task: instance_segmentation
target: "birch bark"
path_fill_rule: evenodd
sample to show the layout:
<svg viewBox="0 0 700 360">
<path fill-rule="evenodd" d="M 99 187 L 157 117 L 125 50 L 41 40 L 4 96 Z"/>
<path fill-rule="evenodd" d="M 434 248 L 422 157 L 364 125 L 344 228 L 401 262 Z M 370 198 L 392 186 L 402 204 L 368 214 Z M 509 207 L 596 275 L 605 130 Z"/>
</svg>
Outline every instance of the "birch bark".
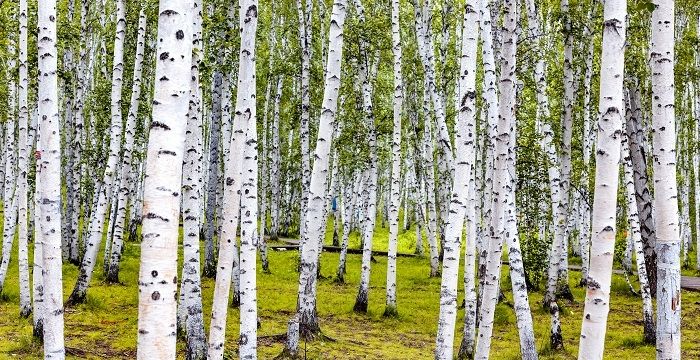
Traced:
<svg viewBox="0 0 700 360">
<path fill-rule="evenodd" d="M 596 166 L 592 226 L 591 259 L 589 276 L 586 282 L 587 288 L 579 351 L 579 359 L 602 359 L 608 312 L 610 307 L 610 290 L 616 229 L 615 214 L 617 197 L 622 125 L 624 118 L 623 74 L 624 70 L 624 46 L 626 39 L 626 30 L 625 19 L 627 15 L 626 0 L 611 0 L 604 3 L 604 15 L 603 46 L 601 60 L 601 69 L 598 132 L 596 151 Z"/>
</svg>

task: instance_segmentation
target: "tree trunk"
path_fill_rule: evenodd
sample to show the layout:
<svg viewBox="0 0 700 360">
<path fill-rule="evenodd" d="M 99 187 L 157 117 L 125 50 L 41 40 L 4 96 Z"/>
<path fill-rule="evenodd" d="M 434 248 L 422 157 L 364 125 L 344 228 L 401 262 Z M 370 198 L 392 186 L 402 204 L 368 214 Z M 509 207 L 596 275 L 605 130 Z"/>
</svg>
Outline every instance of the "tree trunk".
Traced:
<svg viewBox="0 0 700 360">
<path fill-rule="evenodd" d="M 64 337 L 62 263 L 61 240 L 61 188 L 60 123 L 58 109 L 57 61 L 56 2 L 52 0 L 38 2 L 38 64 L 39 68 L 38 95 L 39 101 L 38 110 L 40 122 L 41 138 L 38 148 L 41 155 L 39 177 L 40 186 L 38 196 L 39 206 L 41 238 L 43 286 L 43 338 L 45 359 L 65 359 Z"/>
<path fill-rule="evenodd" d="M 118 163 L 121 144 L 122 128 L 121 94 L 123 82 L 123 75 L 124 65 L 123 60 L 124 40 L 126 29 L 125 10 L 123 0 L 117 0 L 116 5 L 117 16 L 115 37 L 111 92 L 111 117 L 109 151 L 106 167 L 103 174 L 102 187 L 97 200 L 97 206 L 91 216 L 88 232 L 88 238 L 85 244 L 85 253 L 80 268 L 77 282 L 67 302 L 71 304 L 80 303 L 84 301 L 93 272 L 103 235 L 103 227 L 106 213 L 109 208 L 109 196 L 111 196 Z"/>
<path fill-rule="evenodd" d="M 114 224 L 114 232 L 111 249 L 111 256 L 107 275 L 105 280 L 109 283 L 119 283 L 119 277 L 120 261 L 122 252 L 124 235 L 124 228 L 127 203 L 133 176 L 132 167 L 132 152 L 135 136 L 135 131 L 141 92 L 141 79 L 143 59 L 145 43 L 146 25 L 146 16 L 142 8 L 139 15 L 139 24 L 133 76 L 133 86 L 125 131 L 125 138 L 122 156 L 121 170 L 119 180 L 118 196 L 117 203 L 117 213 Z"/>
<path fill-rule="evenodd" d="M 28 166 L 28 155 L 33 144 L 28 143 L 28 103 L 27 99 L 28 93 L 27 46 L 28 31 L 27 26 L 27 0 L 20 0 L 19 19 L 19 53 L 18 120 L 18 177 L 17 181 L 18 211 L 18 250 L 20 301 L 20 315 L 27 318 L 32 310 L 31 301 L 28 256 L 28 215 L 27 211 L 28 199 L 28 186 L 27 182 Z"/>
<path fill-rule="evenodd" d="M 680 315 L 681 311 L 680 272 L 680 263 L 679 259 L 680 243 L 678 228 L 678 195 L 676 177 L 676 151 L 674 93 L 674 0 L 655 0 L 651 20 L 651 37 L 650 48 L 652 101 L 653 145 L 653 163 L 655 207 L 657 240 L 655 246 L 657 261 L 657 359 L 681 359 L 681 350 Z"/>
<path fill-rule="evenodd" d="M 398 244 L 399 215 L 401 184 L 401 121 L 403 101 L 402 56 L 402 51 L 400 35 L 400 7 L 399 0 L 392 0 L 392 10 L 391 14 L 392 26 L 392 42 L 394 86 L 393 113 L 393 129 L 391 150 L 392 152 L 391 175 L 389 207 L 389 239 L 387 263 L 387 286 L 385 316 L 393 316 L 398 315 L 396 297 L 396 256 Z M 408 210 L 406 206 L 404 211 Z"/>
<path fill-rule="evenodd" d="M 202 0 L 194 0 L 192 10 L 192 65 L 190 71 L 188 117 L 186 131 L 182 189 L 183 197 L 182 209 L 183 229 L 183 256 L 182 283 L 180 291 L 182 295 L 178 310 L 178 328 L 185 330 L 187 339 L 187 359 L 194 360 L 205 360 L 207 353 L 207 345 L 203 318 L 200 264 L 200 232 L 199 227 L 201 216 L 201 198 L 203 182 L 202 170 L 203 166 L 203 136 L 201 91 L 199 80 L 200 74 L 199 70 L 202 48 Z M 184 317 L 184 326 L 179 325 Z"/>
<path fill-rule="evenodd" d="M 644 261 L 643 251 L 636 200 L 632 162 L 627 140 L 625 136 L 622 137 L 622 154 L 624 165 L 625 198 L 627 203 L 627 208 L 630 231 L 636 254 L 637 270 L 640 286 L 643 308 L 644 342 L 648 344 L 654 344 L 656 340 L 656 329 L 654 321 L 654 312 L 651 294 L 647 277 L 646 268 Z"/>
<path fill-rule="evenodd" d="M 142 230 L 143 236 L 139 277 L 139 306 L 137 359 L 173 359 L 176 355 L 177 264 L 182 175 L 182 165 L 184 156 L 186 127 L 188 120 L 188 107 L 191 86 L 192 48 L 191 17 L 192 5 L 185 2 L 170 0 L 161 0 L 159 8 L 157 59 L 155 74 L 157 81 L 154 94 L 153 109 L 146 160 L 144 190 L 144 212 Z"/>
<path fill-rule="evenodd" d="M 258 234 L 258 159 L 257 136 L 256 97 L 256 60 L 256 37 L 258 18 L 258 0 L 242 0 L 240 8 L 241 30 L 241 43 L 236 106 L 237 122 L 246 123 L 247 127 L 244 144 L 239 145 L 237 150 L 245 152 L 242 159 L 241 192 L 241 206 L 240 282 L 240 294 L 241 302 L 240 317 L 239 358 L 250 360 L 257 359 L 257 327 L 258 323 L 257 312 L 256 262 Z M 238 145 L 232 141 L 231 146 Z"/>
<path fill-rule="evenodd" d="M 464 9 L 463 22 L 462 43 L 458 89 L 459 95 L 459 111 L 455 126 L 455 145 L 456 155 L 454 173 L 455 173 L 448 219 L 446 223 L 444 251 L 440 297 L 440 308 L 435 353 L 435 359 L 453 360 L 454 332 L 457 314 L 457 300 L 459 260 L 461 255 L 461 244 L 465 218 L 469 207 L 473 209 L 470 192 L 473 188 L 473 173 L 475 158 L 476 102 L 476 72 L 478 33 L 478 12 L 468 3 Z M 471 280 L 465 277 L 465 284 L 473 284 L 473 246 L 466 249 L 465 262 L 471 253 Z M 471 354 L 473 346 L 473 338 L 465 351 Z M 467 286 L 465 292 L 471 297 L 474 289 Z M 471 237 L 467 239 L 469 245 L 476 244 Z"/>
<path fill-rule="evenodd" d="M 639 216 L 641 236 L 644 247 L 644 255 L 652 297 L 656 297 L 656 286 L 657 272 L 656 253 L 654 248 L 656 243 L 656 230 L 653 207 L 653 201 L 648 182 L 647 150 L 644 146 L 645 138 L 645 133 L 642 127 L 642 115 L 640 94 L 636 79 L 634 77 L 630 82 L 630 95 L 631 115 L 626 122 L 626 131 L 629 141 L 629 145 L 634 173 L 634 181 L 637 207 Z"/>
<path fill-rule="evenodd" d="M 624 50 L 626 27 L 624 22 L 627 14 L 626 7 L 626 0 L 611 0 L 604 3 L 604 26 L 602 47 L 599 108 L 600 112 L 596 151 L 596 168 L 592 226 L 591 259 L 589 276 L 586 282 L 587 288 L 579 351 L 579 359 L 602 359 L 608 314 L 610 305 L 610 291 L 616 228 L 616 211 L 619 176 L 619 166 L 621 145 L 620 138 L 624 116 L 623 74 L 624 68 Z"/>
<path fill-rule="evenodd" d="M 346 0 L 335 0 L 330 21 L 329 45 L 323 101 L 318 131 L 318 138 L 314 155 L 314 162 L 310 180 L 307 210 L 304 219 L 307 236 L 302 235 L 300 273 L 297 304 L 300 317 L 300 332 L 303 338 L 309 339 L 320 333 L 316 308 L 317 265 L 319 256 L 318 249 L 318 243 L 322 241 L 326 226 L 324 215 L 325 189 L 323 186 L 328 175 L 328 167 L 330 148 L 330 139 L 336 116 L 338 95 L 341 77 L 341 68 L 343 41 L 343 33 L 346 11 Z"/>
</svg>

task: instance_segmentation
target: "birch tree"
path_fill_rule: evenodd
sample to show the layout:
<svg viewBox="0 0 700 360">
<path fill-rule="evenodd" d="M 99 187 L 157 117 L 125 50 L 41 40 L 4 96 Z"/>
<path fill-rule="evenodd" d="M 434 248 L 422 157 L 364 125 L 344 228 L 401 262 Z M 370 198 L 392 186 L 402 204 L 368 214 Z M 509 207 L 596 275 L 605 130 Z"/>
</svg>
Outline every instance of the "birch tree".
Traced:
<svg viewBox="0 0 700 360">
<path fill-rule="evenodd" d="M 28 166 L 28 154 L 32 145 L 28 143 L 28 104 L 27 97 L 28 91 L 27 50 L 28 31 L 27 26 L 28 17 L 27 0 L 20 0 L 19 7 L 19 69 L 18 104 L 18 177 L 17 181 L 18 211 L 18 253 L 20 297 L 20 315 L 25 318 L 32 312 L 31 302 L 28 257 L 28 215 L 27 211 L 28 199 L 28 186 L 27 182 Z"/>
<path fill-rule="evenodd" d="M 192 63 L 190 73 L 188 115 L 186 131 L 182 189 L 183 199 L 182 215 L 183 219 L 183 260 L 181 294 L 181 302 L 178 307 L 178 327 L 185 330 L 187 338 L 187 359 L 200 360 L 206 359 L 207 353 L 207 345 L 204 326 L 202 303 L 202 296 L 200 266 L 200 246 L 199 242 L 201 211 L 201 199 L 203 180 L 202 170 L 203 164 L 203 145 L 202 104 L 199 79 L 200 75 L 199 68 L 202 54 L 202 0 L 194 0 L 192 8 Z"/>
<path fill-rule="evenodd" d="M 325 231 L 326 223 L 324 213 L 325 190 L 324 185 L 328 176 L 328 166 L 330 150 L 330 139 L 332 135 L 337 109 L 340 84 L 343 41 L 343 34 L 346 12 L 346 0 L 335 0 L 333 4 L 328 40 L 327 70 L 325 74 L 324 94 L 319 124 L 316 147 L 314 154 L 313 170 L 311 174 L 307 210 L 304 216 L 304 220 L 307 236 L 302 237 L 300 272 L 297 304 L 300 322 L 299 327 L 301 336 L 305 338 L 312 338 L 320 333 L 316 307 L 317 267 L 319 255 L 318 250 L 318 244 L 322 241 Z"/>
<path fill-rule="evenodd" d="M 471 195 L 469 185 L 472 180 L 473 172 L 472 168 L 475 160 L 476 100 L 476 71 L 478 35 L 478 14 L 471 4 L 466 4 L 464 9 L 460 66 L 460 74 L 458 86 L 459 92 L 459 111 L 455 128 L 455 147 L 456 153 L 454 182 L 452 186 L 452 196 L 450 204 L 448 220 L 446 224 L 442 278 L 440 296 L 440 313 L 438 321 L 438 332 L 436 342 L 435 359 L 453 359 L 454 330 L 456 321 L 459 260 L 461 255 L 461 243 L 467 209 L 473 205 L 469 201 Z M 468 238 L 467 242 L 471 245 L 475 245 L 474 238 Z M 473 248 L 467 248 L 465 252 L 473 254 Z M 464 289 L 468 293 L 473 293 L 473 289 Z M 473 268 L 474 264 L 464 264 Z M 468 354 L 473 350 L 467 349 Z"/>
<path fill-rule="evenodd" d="M 238 145 L 238 151 L 244 152 L 243 159 L 241 180 L 241 206 L 241 255 L 240 259 L 241 291 L 239 355 L 240 359 L 257 359 L 257 303 L 256 270 L 258 215 L 258 160 L 257 137 L 256 98 L 256 39 L 258 16 L 258 0 L 246 0 L 241 2 L 240 11 L 241 43 L 236 104 L 236 120 L 247 125 L 245 143 L 240 145 L 231 141 L 231 147 Z"/>
<path fill-rule="evenodd" d="M 157 55 L 155 76 L 156 82 L 145 169 L 141 256 L 139 276 L 139 305 L 137 353 L 137 359 L 173 359 L 176 355 L 176 334 L 178 231 L 182 177 L 182 164 L 185 147 L 185 132 L 188 119 L 188 110 L 190 91 L 190 70 L 192 63 L 191 3 L 172 0 L 162 0 L 159 4 Z"/>
<path fill-rule="evenodd" d="M 39 72 L 38 87 L 38 114 L 41 140 L 38 147 L 41 159 L 36 161 L 41 163 L 39 172 L 40 192 L 38 193 L 40 220 L 39 225 L 41 234 L 43 297 L 43 338 L 45 359 L 65 359 L 64 334 L 61 232 L 61 212 L 60 208 L 61 190 L 60 124 L 58 109 L 58 98 L 56 10 L 56 0 L 46 0 L 38 3 L 38 67 Z"/>
<path fill-rule="evenodd" d="M 650 64 L 651 70 L 653 147 L 654 200 L 656 219 L 657 291 L 657 340 L 656 345 L 657 359 L 681 359 L 681 337 L 680 326 L 681 304 L 680 279 L 680 249 L 678 209 L 678 194 L 676 176 L 675 100 L 674 71 L 674 16 L 675 4 L 673 0 L 655 0 L 651 20 Z"/>
<path fill-rule="evenodd" d="M 123 247 L 124 227 L 126 216 L 127 201 L 132 183 L 132 153 L 135 136 L 135 130 L 140 100 L 141 90 L 141 78 L 145 43 L 146 27 L 146 16 L 143 9 L 140 10 L 139 17 L 136 52 L 135 57 L 133 76 L 133 87 L 130 102 L 130 106 L 125 129 L 124 143 L 122 155 L 122 162 L 118 181 L 119 187 L 114 190 L 118 192 L 116 204 L 117 204 L 117 212 L 114 225 L 114 233 L 111 248 L 111 252 L 106 281 L 112 283 L 119 283 L 119 277 L 120 261 Z"/>
<path fill-rule="evenodd" d="M 385 316 L 393 316 L 398 315 L 396 299 L 396 256 L 398 244 L 398 222 L 400 202 L 401 173 L 401 121 L 403 101 L 402 56 L 402 51 L 400 31 L 400 5 L 399 0 L 392 0 L 391 4 L 393 68 L 394 82 L 392 149 L 389 215 L 389 247 L 387 259 L 387 286 Z"/>
<path fill-rule="evenodd" d="M 84 302 L 87 291 L 93 272 L 102 239 L 105 216 L 109 208 L 109 202 L 112 192 L 119 158 L 122 136 L 122 120 L 121 101 L 124 65 L 123 61 L 124 45 L 124 40 L 126 29 L 125 9 L 123 0 L 116 0 L 116 24 L 111 89 L 111 108 L 109 138 L 109 153 L 102 179 L 102 184 L 98 193 L 96 206 L 89 222 L 87 237 L 85 241 L 85 252 L 79 271 L 79 275 L 73 290 L 67 302 L 71 304 Z"/>
<path fill-rule="evenodd" d="M 590 272 L 586 281 L 587 287 L 579 350 L 579 359 L 602 359 L 608 314 L 610 306 L 610 291 L 615 240 L 617 196 L 622 127 L 624 111 L 623 75 L 624 69 L 624 46 L 626 39 L 626 30 L 625 19 L 627 14 L 626 0 L 612 0 L 604 3 L 603 20 L 604 24 L 601 63 L 598 133 L 597 137 L 594 200 L 592 211 L 592 231 Z"/>
</svg>

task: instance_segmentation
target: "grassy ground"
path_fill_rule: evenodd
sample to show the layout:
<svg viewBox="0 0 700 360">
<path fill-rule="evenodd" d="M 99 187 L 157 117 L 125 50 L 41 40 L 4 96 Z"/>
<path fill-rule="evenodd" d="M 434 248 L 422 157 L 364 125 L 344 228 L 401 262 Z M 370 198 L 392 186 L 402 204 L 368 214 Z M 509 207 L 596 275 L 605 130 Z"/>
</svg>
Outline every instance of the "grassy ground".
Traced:
<svg viewBox="0 0 700 360">
<path fill-rule="evenodd" d="M 386 258 L 378 257 L 372 268 L 369 314 L 359 315 L 352 312 L 359 279 L 360 255 L 349 255 L 347 284 L 338 284 L 333 281 L 338 254 L 324 253 L 322 257 L 322 274 L 327 278 L 320 281 L 318 310 L 323 331 L 336 341 L 300 344 L 309 359 L 431 359 L 439 304 L 439 279 L 429 279 L 428 258 L 398 258 L 398 288 L 400 317 L 396 319 L 383 319 L 386 266 Z M 139 246 L 129 242 L 126 246 L 121 276 L 123 285 L 108 285 L 103 282 L 101 255 L 86 303 L 66 310 L 66 343 L 71 358 L 134 358 L 136 349 L 137 319 L 137 283 Z M 294 271 L 297 251 L 273 252 L 269 254 L 272 274 L 258 273 L 259 315 L 263 323 L 259 333 L 259 359 L 271 359 L 281 351 L 282 345 L 271 340 L 270 335 L 282 334 L 295 308 L 298 274 Z M 641 300 L 631 295 L 621 277 L 615 276 L 613 280 L 612 297 L 606 344 L 606 359 L 654 359 L 654 347 L 642 345 Z M 16 254 L 14 255 L 5 290 L 0 301 L 0 358 L 34 359 L 41 357 L 41 345 L 32 338 L 31 320 L 19 318 Z M 584 290 L 573 285 L 578 282 L 579 273 L 571 272 L 571 284 L 577 302 L 563 305 L 563 332 L 566 347 L 564 351 L 553 353 L 547 350 L 549 327 L 549 315 L 538 306 L 542 298 L 542 293 L 530 293 L 538 347 L 543 359 L 575 359 L 582 316 Z M 519 359 L 518 338 L 514 312 L 511 299 L 497 306 L 496 313 L 492 359 Z M 683 359 L 700 359 L 700 293 L 683 292 Z M 227 333 L 227 356 L 235 359 L 238 325 L 238 309 L 230 309 Z M 203 285 L 205 320 L 209 316 L 213 291 L 213 280 L 205 279 Z M 64 295 L 69 294 L 77 275 L 77 269 L 67 264 L 64 268 Z M 415 246 L 415 231 L 401 234 L 399 252 L 412 252 Z M 387 230 L 378 226 L 375 241 L 375 250 L 386 250 Z M 505 268 L 503 285 L 508 296 L 510 287 Z M 355 235 L 350 244 L 357 247 L 360 242 Z M 460 345 L 458 335 L 454 346 Z M 181 355 L 184 347 L 179 343 Z"/>
</svg>

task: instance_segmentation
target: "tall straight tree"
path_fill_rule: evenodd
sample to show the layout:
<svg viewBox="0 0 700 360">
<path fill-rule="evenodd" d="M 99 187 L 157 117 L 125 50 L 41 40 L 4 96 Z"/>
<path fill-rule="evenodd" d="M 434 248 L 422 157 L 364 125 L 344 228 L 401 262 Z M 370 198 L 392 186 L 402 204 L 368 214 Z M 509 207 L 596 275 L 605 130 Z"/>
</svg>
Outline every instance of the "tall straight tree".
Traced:
<svg viewBox="0 0 700 360">
<path fill-rule="evenodd" d="M 28 254 L 28 214 L 27 210 L 28 192 L 27 176 L 28 172 L 28 154 L 32 145 L 28 143 L 28 102 L 27 98 L 28 90 L 27 51 L 27 16 L 27 0 L 20 0 L 19 19 L 19 62 L 18 111 L 18 177 L 17 181 L 18 211 L 18 252 L 20 296 L 20 316 L 27 317 L 31 312 L 31 305 L 29 271 Z"/>
<path fill-rule="evenodd" d="M 317 296 L 317 268 L 319 256 L 319 243 L 322 242 L 326 227 L 325 210 L 325 185 L 328 175 L 328 167 L 330 151 L 330 143 L 338 106 L 338 96 L 340 88 L 343 41 L 343 35 L 347 5 L 346 0 L 334 0 L 330 22 L 328 51 L 325 78 L 324 93 L 317 138 L 316 148 L 314 152 L 314 162 L 310 182 L 307 211 L 304 219 L 307 236 L 302 237 L 300 270 L 297 309 L 299 316 L 299 326 L 300 334 L 305 338 L 312 338 L 320 333 L 316 306 Z"/>
<path fill-rule="evenodd" d="M 579 351 L 579 359 L 603 359 L 603 354 L 608 312 L 610 308 L 610 291 L 616 230 L 616 211 L 621 147 L 622 125 L 624 118 L 624 94 L 623 90 L 624 54 L 624 46 L 626 39 L 626 27 L 627 5 L 626 0 L 609 0 L 604 3 L 600 90 L 599 101 L 599 113 L 596 155 L 594 201 L 592 211 L 592 235 L 589 277 L 586 281 L 587 288 Z"/>
<path fill-rule="evenodd" d="M 119 158 L 122 138 L 122 116 L 121 103 L 124 67 L 123 59 L 124 49 L 124 41 L 126 30 L 125 5 L 123 0 L 116 0 L 116 24 L 111 89 L 111 116 L 109 136 L 109 153 L 96 205 L 90 219 L 84 255 L 80 266 L 79 275 L 73 290 L 67 302 L 71 304 L 84 302 L 92 275 L 103 236 L 104 221 L 109 208 L 109 203 L 113 190 L 113 186 Z"/>
<path fill-rule="evenodd" d="M 241 46 L 240 51 L 238 81 L 236 104 L 236 121 L 247 125 L 244 145 L 231 142 L 231 146 L 238 145 L 238 151 L 243 151 L 240 199 L 241 221 L 240 272 L 241 292 L 239 355 L 241 360 L 248 360 L 257 359 L 257 304 L 256 271 L 258 216 L 258 152 L 257 148 L 256 85 L 256 38 L 258 19 L 258 0 L 242 0 L 240 8 Z"/>
<path fill-rule="evenodd" d="M 387 287 L 385 316 L 397 316 L 396 289 L 396 258 L 398 243 L 398 222 L 400 202 L 400 193 L 401 181 L 400 177 L 401 167 L 401 123 L 403 100 L 402 55 L 402 51 L 400 31 L 400 0 L 392 0 L 391 5 L 393 66 L 394 76 L 393 115 L 392 152 L 389 215 L 389 242 L 387 262 Z"/>
<path fill-rule="evenodd" d="M 47 0 L 38 2 L 38 68 L 39 72 L 38 87 L 38 112 L 40 121 L 41 141 L 38 148 L 41 155 L 39 176 L 41 185 L 38 195 L 39 199 L 40 226 L 43 255 L 43 282 L 44 306 L 43 327 L 44 359 L 65 359 L 64 334 L 61 232 L 61 182 L 60 119 L 58 111 L 58 90 L 56 12 L 56 0 Z"/>
<path fill-rule="evenodd" d="M 192 64 L 191 1 L 161 0 L 159 6 L 157 58 L 155 76 L 156 82 L 145 169 L 141 255 L 139 276 L 138 359 L 174 359 L 176 355 L 177 264 L 182 175 L 182 164 L 185 147 L 185 131 L 188 118 L 188 109 L 190 90 L 190 68 Z"/>
<path fill-rule="evenodd" d="M 232 279 L 234 259 L 239 257 L 236 241 L 242 193 L 244 151 L 247 147 L 246 133 L 251 121 L 255 122 L 255 40 L 257 25 L 257 3 L 247 3 L 246 7 L 241 7 L 241 45 L 239 57 L 238 82 L 233 130 L 229 148 L 230 153 L 225 160 L 225 179 L 224 196 L 222 214 L 222 227 L 211 320 L 209 344 L 209 358 L 214 360 L 223 358 L 229 293 Z M 255 276 L 254 263 L 252 273 L 245 276 Z M 249 228 L 246 236 L 253 236 L 252 232 Z M 234 300 L 238 291 L 234 287 Z M 253 212 L 249 204 L 248 211 Z M 257 184 L 257 174 L 255 180 Z M 246 271 L 251 272 L 251 268 Z"/>
<path fill-rule="evenodd" d="M 201 91 L 199 82 L 200 74 L 199 70 L 202 48 L 202 0 L 194 0 L 192 10 L 192 64 L 190 72 L 190 94 L 186 135 L 186 151 L 184 155 L 182 192 L 183 196 L 183 260 L 181 294 L 181 302 L 178 306 L 178 327 L 185 330 L 187 341 L 187 358 L 193 360 L 205 360 L 207 355 L 207 347 L 203 316 L 200 265 L 200 238 L 201 200 L 203 180 L 202 170 L 203 164 L 203 136 Z"/>
<path fill-rule="evenodd" d="M 674 36 L 675 0 L 655 0 L 651 20 L 650 64 L 651 68 L 653 145 L 653 165 L 656 224 L 657 286 L 657 359 L 681 359 L 681 340 L 680 317 L 681 313 L 680 268 L 680 249 L 678 207 L 678 195 L 676 177 L 676 154 L 674 63 L 675 59 Z"/>
<path fill-rule="evenodd" d="M 454 332 L 457 312 L 457 292 L 462 236 L 467 208 L 474 206 L 468 202 L 471 197 L 469 193 L 473 165 L 475 160 L 476 106 L 476 71 L 478 35 L 478 14 L 471 4 L 466 4 L 464 9 L 459 81 L 458 85 L 459 99 L 459 111 L 455 128 L 455 147 L 456 153 L 455 172 L 448 218 L 446 225 L 442 278 L 440 296 L 440 310 L 435 352 L 435 358 L 449 360 L 453 359 Z M 474 239 L 466 239 L 471 244 L 475 244 Z M 474 253 L 472 248 L 465 251 Z"/>
</svg>

